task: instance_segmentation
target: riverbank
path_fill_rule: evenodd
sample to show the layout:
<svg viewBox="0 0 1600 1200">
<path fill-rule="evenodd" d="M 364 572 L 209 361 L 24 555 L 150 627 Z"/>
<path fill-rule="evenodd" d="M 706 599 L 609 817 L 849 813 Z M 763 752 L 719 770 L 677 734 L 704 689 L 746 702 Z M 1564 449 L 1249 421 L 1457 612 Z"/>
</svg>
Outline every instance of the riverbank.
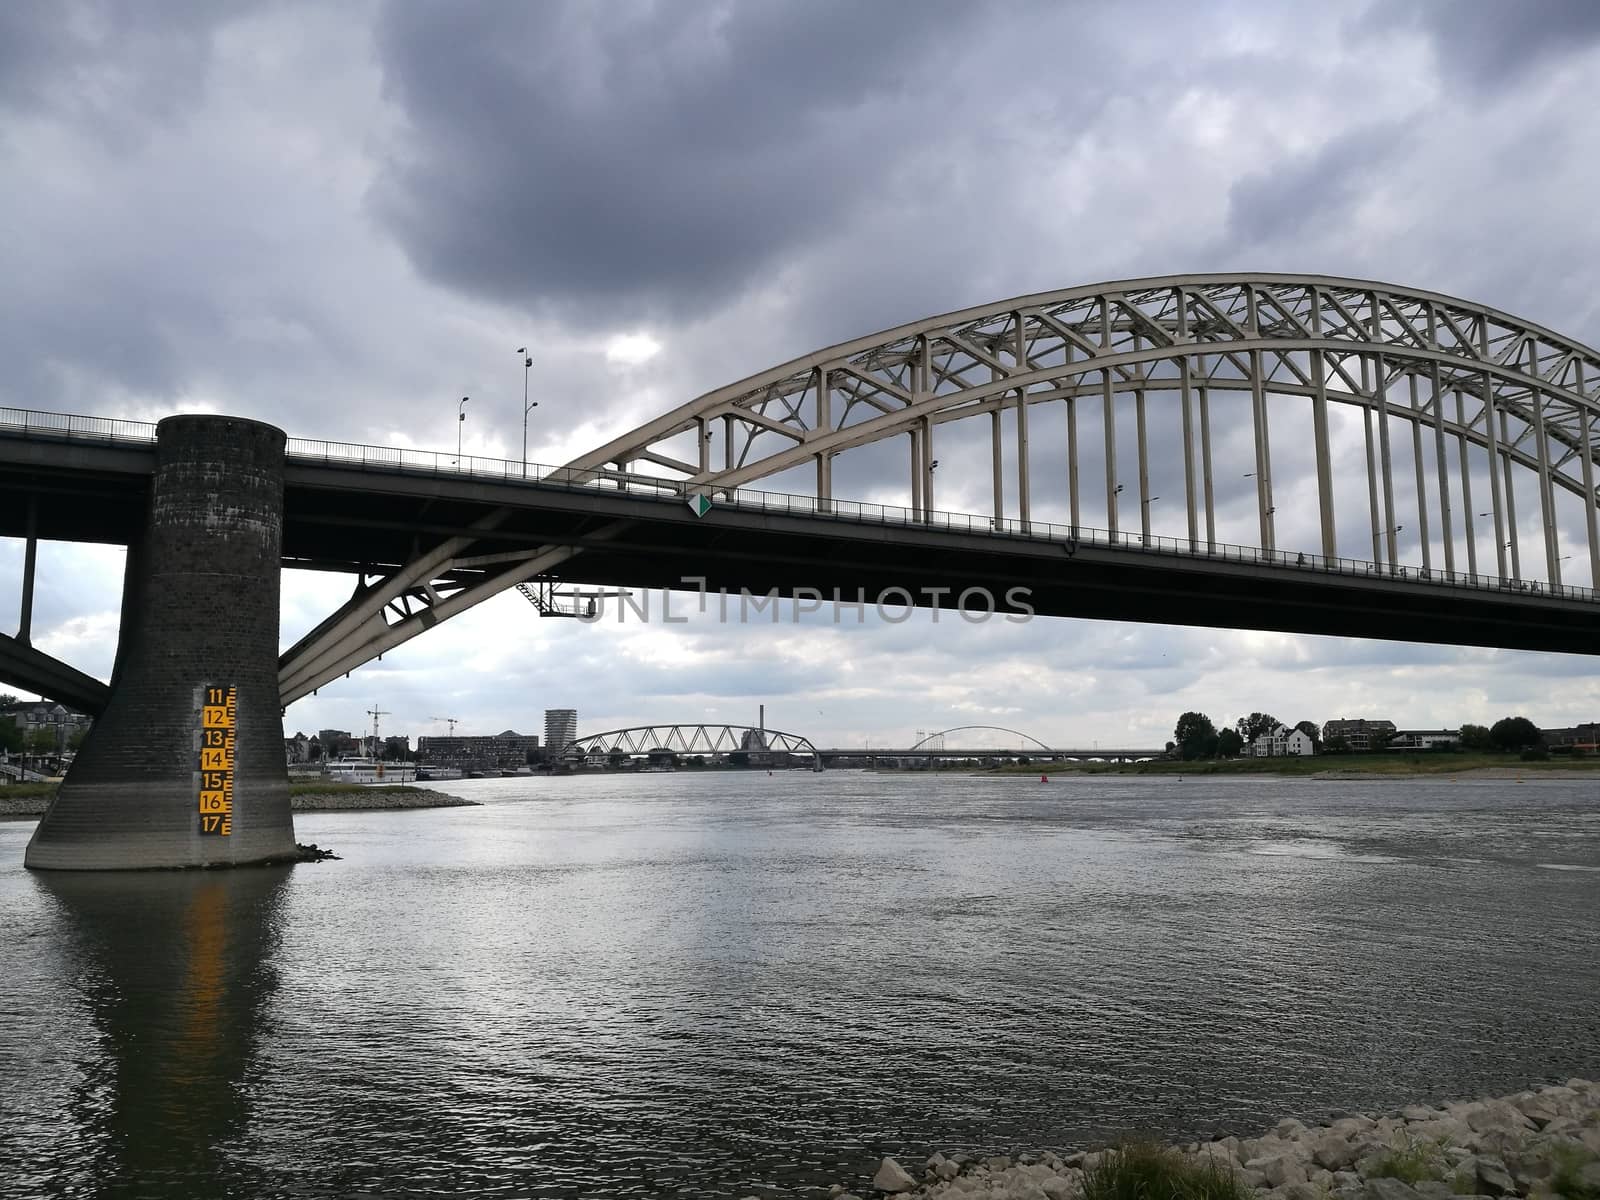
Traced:
<svg viewBox="0 0 1600 1200">
<path fill-rule="evenodd" d="M 987 775 L 1116 774 L 1191 776 L 1232 775 L 1269 775 L 1337 779 L 1384 777 L 1404 778 L 1435 775 L 1498 778 L 1526 776 L 1600 779 L 1600 758 L 1553 757 L 1545 760 L 1522 762 L 1516 756 L 1475 753 L 1425 753 L 1322 756 L 1303 758 L 1250 758 L 1194 761 L 1154 760 L 1143 762 L 1040 762 L 1000 766 L 970 773 Z"/>
<path fill-rule="evenodd" d="M 1499 1098 L 1411 1106 L 1382 1113 L 1338 1113 L 1316 1126 L 1288 1118 L 1258 1137 L 1226 1137 L 1178 1146 L 1138 1144 L 1087 1152 L 987 1157 L 936 1154 L 908 1171 L 893 1159 L 884 1159 L 870 1184 L 836 1185 L 827 1193 L 838 1200 L 852 1200 L 884 1193 L 924 1198 L 978 1196 L 999 1200 L 1120 1200 L 1124 1197 L 1180 1196 L 1200 1200 L 1447 1200 L 1455 1196 L 1532 1197 L 1536 1200 L 1600 1200 L 1600 1083 L 1576 1078 Z"/>
<path fill-rule="evenodd" d="M 464 806 L 477 806 L 477 802 L 431 789 L 407 785 L 370 785 L 311 782 L 294 782 L 290 786 L 292 812 L 385 811 Z M 24 784 L 0 788 L 0 818 L 36 818 L 42 816 L 56 790 L 55 784 Z"/>
</svg>

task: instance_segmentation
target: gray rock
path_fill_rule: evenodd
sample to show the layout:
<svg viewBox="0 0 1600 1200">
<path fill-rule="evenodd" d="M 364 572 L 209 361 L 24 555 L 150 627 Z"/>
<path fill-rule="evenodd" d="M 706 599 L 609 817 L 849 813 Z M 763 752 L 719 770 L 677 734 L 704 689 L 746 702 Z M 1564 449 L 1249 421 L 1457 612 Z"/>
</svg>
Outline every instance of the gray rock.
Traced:
<svg viewBox="0 0 1600 1200">
<path fill-rule="evenodd" d="M 1043 1181 L 1041 1189 L 1048 1200 L 1066 1200 L 1073 1195 L 1072 1185 L 1064 1178 L 1057 1176 Z"/>
<path fill-rule="evenodd" d="M 1356 1149 L 1347 1139 L 1330 1131 L 1322 1135 L 1310 1143 L 1310 1157 L 1317 1166 L 1332 1171 L 1340 1171 L 1352 1164 L 1356 1157 Z"/>
<path fill-rule="evenodd" d="M 1273 1130 L 1274 1135 L 1281 1139 L 1290 1140 L 1307 1131 L 1307 1126 L 1301 1121 L 1291 1118 L 1286 1118 L 1278 1123 Z"/>
<path fill-rule="evenodd" d="M 1285 1200 L 1324 1200 L 1321 1190 L 1309 1183 L 1291 1183 L 1282 1189 Z"/>
<path fill-rule="evenodd" d="M 1514 1106 L 1533 1122 L 1537 1126 L 1541 1128 L 1565 1114 L 1557 1102 L 1539 1094 L 1532 1094 L 1514 1101 Z"/>
<path fill-rule="evenodd" d="M 873 1179 L 873 1186 L 883 1193 L 899 1193 L 913 1190 L 917 1185 L 916 1180 L 909 1174 L 891 1157 L 884 1157 Z"/>
<path fill-rule="evenodd" d="M 1486 1156 L 1477 1159 L 1475 1172 L 1481 1193 L 1492 1196 L 1516 1194 L 1516 1184 L 1503 1162 L 1495 1158 Z"/>
<path fill-rule="evenodd" d="M 1368 1179 L 1365 1184 L 1365 1194 L 1368 1200 L 1420 1200 L 1419 1193 L 1414 1189 L 1400 1180 L 1389 1178 Z"/>
<path fill-rule="evenodd" d="M 1400 1111 L 1400 1116 L 1409 1122 L 1418 1122 L 1434 1120 L 1441 1115 L 1438 1111 L 1428 1106 L 1416 1105 L 1405 1106 Z"/>
<path fill-rule="evenodd" d="M 1244 1165 L 1245 1169 L 1259 1172 L 1268 1185 L 1274 1188 L 1279 1188 L 1290 1184 L 1307 1182 L 1304 1162 L 1296 1155 L 1289 1153 L 1280 1153 L 1247 1161 Z"/>
<path fill-rule="evenodd" d="M 935 1169 L 936 1176 L 943 1180 L 954 1179 L 959 1173 L 960 1169 L 959 1164 L 950 1159 L 943 1159 Z"/>
<path fill-rule="evenodd" d="M 1007 1170 L 1011 1165 L 1011 1159 L 1007 1156 L 990 1156 L 984 1160 L 985 1164 L 991 1171 L 998 1172 Z"/>
<path fill-rule="evenodd" d="M 1475 1107 L 1465 1118 L 1467 1125 L 1473 1130 L 1481 1134 L 1493 1130 L 1516 1132 L 1531 1131 L 1534 1127 L 1533 1122 L 1517 1108 L 1501 1100 L 1492 1100 Z"/>
<path fill-rule="evenodd" d="M 1426 1200 L 1449 1200 L 1454 1194 L 1452 1187 L 1448 1184 L 1439 1181 L 1427 1180 L 1414 1185 L 1415 1190 Z"/>
</svg>

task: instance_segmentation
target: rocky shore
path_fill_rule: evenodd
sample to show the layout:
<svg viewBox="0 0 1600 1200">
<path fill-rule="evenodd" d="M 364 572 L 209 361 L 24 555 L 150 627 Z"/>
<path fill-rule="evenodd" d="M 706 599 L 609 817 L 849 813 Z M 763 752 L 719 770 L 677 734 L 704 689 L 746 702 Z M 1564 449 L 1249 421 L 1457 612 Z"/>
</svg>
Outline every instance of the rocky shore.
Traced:
<svg viewBox="0 0 1600 1200">
<path fill-rule="evenodd" d="M 1340 1114 L 1316 1126 L 1288 1118 L 1258 1137 L 1230 1137 L 1166 1148 L 1144 1147 L 1138 1180 L 1127 1179 L 1129 1149 L 989 1158 L 936 1154 L 908 1171 L 893 1159 L 884 1159 L 869 1186 L 835 1185 L 827 1194 L 835 1200 L 858 1200 L 887 1193 L 912 1197 L 984 1197 L 1017 1200 L 1099 1200 L 1148 1195 L 1148 1200 L 1220 1199 L 1230 1193 L 1242 1200 L 1450 1200 L 1453 1196 L 1530 1197 L 1536 1200 L 1600 1200 L 1600 1084 L 1578 1079 L 1494 1099 L 1411 1106 L 1389 1112 Z M 1150 1185 L 1155 1175 L 1172 1179 L 1177 1186 Z"/>
<path fill-rule="evenodd" d="M 375 811 L 468 806 L 478 806 L 477 802 L 430 789 L 407 786 L 393 790 L 378 787 L 324 792 L 310 792 L 291 796 L 291 808 L 295 812 Z"/>
</svg>

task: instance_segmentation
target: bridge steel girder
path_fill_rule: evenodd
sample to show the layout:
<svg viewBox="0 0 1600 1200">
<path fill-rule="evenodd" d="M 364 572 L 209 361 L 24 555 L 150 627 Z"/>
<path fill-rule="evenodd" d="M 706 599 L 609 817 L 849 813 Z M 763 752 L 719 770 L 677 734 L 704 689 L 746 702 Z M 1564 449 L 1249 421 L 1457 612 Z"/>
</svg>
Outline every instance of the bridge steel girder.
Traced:
<svg viewBox="0 0 1600 1200">
<path fill-rule="evenodd" d="M 103 713 L 109 700 L 111 689 L 104 683 L 37 649 L 17 638 L 0 635 L 0 681 L 22 688 L 95 717 Z"/>
<path fill-rule="evenodd" d="M 721 417 L 728 437 L 722 464 L 679 472 L 688 487 L 714 490 L 740 488 L 811 461 L 832 463 L 846 451 L 912 433 L 912 507 L 927 513 L 933 429 L 951 422 L 1064 400 L 1068 411 L 1070 492 L 1077 526 L 1076 400 L 1099 395 L 1105 406 L 1107 529 L 1117 530 L 1116 397 L 1132 396 L 1137 411 L 1151 393 L 1180 392 L 1226 390 L 1251 394 L 1262 549 L 1274 549 L 1271 446 L 1267 438 L 1268 396 L 1310 396 L 1315 405 L 1323 555 L 1333 556 L 1336 542 L 1325 411 L 1329 401 L 1377 415 L 1382 456 L 1368 472 L 1384 506 L 1374 523 L 1383 543 L 1396 540 L 1389 421 L 1408 421 L 1437 438 L 1451 436 L 1486 450 L 1495 475 L 1495 457 L 1529 470 L 1539 480 L 1547 578 L 1558 581 L 1561 561 L 1550 492 L 1557 487 L 1581 497 L 1591 584 L 1600 590 L 1600 551 L 1593 467 L 1600 444 L 1600 353 L 1528 321 L 1458 298 L 1370 281 L 1324 276 L 1221 274 L 1135 279 L 1026 296 L 919 321 L 818 351 L 701 396 L 568 464 L 579 471 L 637 464 L 671 470 L 673 440 Z M 1477 411 L 1447 420 L 1445 396 L 1471 396 Z M 1003 519 L 998 434 L 994 427 L 996 520 Z M 1418 380 L 1428 387 L 1425 404 L 1394 395 Z M 1028 496 L 1025 457 L 1012 466 L 1018 498 Z M 1494 426 L 1496 418 L 1518 422 L 1518 435 L 1508 439 Z M 1202 480 L 1209 499 L 1212 482 L 1208 432 Z M 1148 484 L 1141 479 L 1141 528 L 1148 513 Z M 1196 524 L 1196 495 L 1186 490 L 1190 527 Z M 1463 475 L 1453 490 L 1464 495 L 1471 479 Z M 1021 420 L 1018 447 L 1027 445 L 1026 420 Z M 1520 560 L 1507 577 L 1521 579 Z"/>
</svg>

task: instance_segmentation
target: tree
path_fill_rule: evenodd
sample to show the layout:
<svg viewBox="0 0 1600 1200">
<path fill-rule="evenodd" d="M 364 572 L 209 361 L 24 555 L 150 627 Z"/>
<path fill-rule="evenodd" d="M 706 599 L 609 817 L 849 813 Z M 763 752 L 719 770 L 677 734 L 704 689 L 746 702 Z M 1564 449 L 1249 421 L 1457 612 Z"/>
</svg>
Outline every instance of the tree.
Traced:
<svg viewBox="0 0 1600 1200">
<path fill-rule="evenodd" d="M 1261 735 L 1275 730 L 1281 723 L 1275 716 L 1260 712 L 1253 712 L 1247 717 L 1241 717 L 1236 723 L 1236 728 L 1244 745 L 1250 745 Z"/>
<path fill-rule="evenodd" d="M 1542 745 L 1542 735 L 1538 727 L 1523 716 L 1503 718 L 1490 727 L 1489 735 L 1491 743 L 1498 749 L 1504 751 L 1515 751 Z"/>
<path fill-rule="evenodd" d="M 6 713 L 14 711 L 21 706 L 22 702 L 17 696 L 7 693 L 0 693 L 0 713 Z"/>
<path fill-rule="evenodd" d="M 1217 734 L 1217 755 L 1226 758 L 1233 758 L 1239 755 L 1243 747 L 1243 739 L 1235 729 L 1224 729 Z"/>
<path fill-rule="evenodd" d="M 1331 755 L 1350 754 L 1350 746 L 1344 735 L 1336 734 L 1325 743 L 1323 752 Z"/>
<path fill-rule="evenodd" d="M 88 729 L 79 728 L 73 732 L 69 739 L 68 745 L 69 749 L 75 753 L 80 750 L 88 735 Z"/>
<path fill-rule="evenodd" d="M 1203 713 L 1191 711 L 1182 714 L 1176 723 L 1173 738 L 1179 756 L 1186 761 L 1214 757 L 1218 748 L 1218 735 L 1212 720 Z"/>
<path fill-rule="evenodd" d="M 22 731 L 14 722 L 0 717 L 0 750 L 10 753 L 16 753 L 22 751 L 24 742 Z"/>
<path fill-rule="evenodd" d="M 56 752 L 58 744 L 57 731 L 53 728 L 38 728 L 28 735 L 26 741 L 28 752 L 34 755 L 50 755 Z"/>
<path fill-rule="evenodd" d="M 1320 727 L 1315 723 L 1309 720 L 1303 720 L 1295 724 L 1295 729 L 1306 734 L 1313 744 L 1314 748 L 1320 748 L 1322 744 Z"/>
<path fill-rule="evenodd" d="M 1481 725 L 1464 724 L 1460 727 L 1459 734 L 1460 744 L 1465 749 L 1481 751 L 1486 751 L 1494 748 L 1494 743 L 1491 738 L 1489 728 Z"/>
</svg>

